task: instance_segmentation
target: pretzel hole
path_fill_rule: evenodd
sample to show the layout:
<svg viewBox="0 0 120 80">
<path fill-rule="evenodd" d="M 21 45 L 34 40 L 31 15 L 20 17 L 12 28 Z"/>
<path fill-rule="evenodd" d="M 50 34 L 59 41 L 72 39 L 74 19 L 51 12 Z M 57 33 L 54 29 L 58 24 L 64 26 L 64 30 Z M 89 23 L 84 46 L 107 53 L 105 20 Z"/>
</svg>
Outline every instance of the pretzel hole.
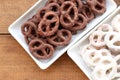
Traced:
<svg viewBox="0 0 120 80">
<path fill-rule="evenodd" d="M 113 43 L 113 45 L 118 46 L 120 46 L 120 41 L 116 41 L 118 42 Z"/>
<path fill-rule="evenodd" d="M 29 26 L 26 25 L 24 28 L 24 31 L 27 32 L 29 31 Z"/>
<path fill-rule="evenodd" d="M 96 57 L 95 56 L 95 52 L 92 52 L 91 56 L 90 54 L 90 58 Z"/>
<path fill-rule="evenodd" d="M 102 7 L 99 5 L 95 5 L 95 8 L 98 10 L 102 10 Z"/>
<path fill-rule="evenodd" d="M 75 23 L 73 27 L 77 27 L 81 25 Z"/>
<path fill-rule="evenodd" d="M 46 27 L 47 27 L 44 23 L 42 26 L 42 31 L 46 32 Z"/>
<path fill-rule="evenodd" d="M 106 60 L 102 62 L 104 63 L 102 64 L 107 65 L 111 63 L 111 62 L 107 60 Z"/>
<path fill-rule="evenodd" d="M 50 24 L 50 30 L 52 30 L 55 26 L 56 22 L 54 22 Z"/>
<path fill-rule="evenodd" d="M 27 40 L 30 42 L 32 39 L 29 37 L 27 37 Z"/>
<path fill-rule="evenodd" d="M 44 14 L 45 16 L 46 10 L 43 10 L 40 12 L 40 17 L 43 18 Z"/>
<path fill-rule="evenodd" d="M 83 19 L 81 16 L 79 16 L 77 21 L 80 23 L 83 23 L 84 20 Z"/>
<path fill-rule="evenodd" d="M 65 16 L 63 19 L 65 23 L 70 23 L 70 22 Z"/>
<path fill-rule="evenodd" d="M 36 35 L 36 31 L 34 30 L 32 30 L 31 33 L 34 37 L 38 36 Z"/>
<path fill-rule="evenodd" d="M 41 56 L 45 56 L 44 55 L 41 50 L 37 50 L 36 53 Z"/>
<path fill-rule="evenodd" d="M 67 11 L 71 5 L 70 4 L 66 4 L 63 8 L 64 11 Z"/>
<path fill-rule="evenodd" d="M 110 40 L 112 40 L 114 36 L 112 34 L 109 39 Z"/>
<path fill-rule="evenodd" d="M 57 37 L 57 38 L 54 39 L 55 42 L 62 42 L 63 40 L 62 39 Z"/>
<path fill-rule="evenodd" d="M 52 15 L 51 15 L 47 16 L 48 21 L 49 20 L 51 20 L 55 17 Z"/>
<path fill-rule="evenodd" d="M 90 50 L 90 49 L 89 45 L 86 49 L 89 50 Z"/>
<path fill-rule="evenodd" d="M 68 36 L 68 33 L 67 32 L 63 32 L 62 34 L 67 40 Z"/>
<path fill-rule="evenodd" d="M 90 16 L 91 17 L 92 14 L 89 8 L 86 7 L 85 9 L 85 13 L 89 19 Z"/>
<path fill-rule="evenodd" d="M 100 58 L 97 58 L 92 62 L 97 63 L 100 61 Z"/>
<path fill-rule="evenodd" d="M 104 37 L 106 36 L 102 36 L 101 42 L 104 42 Z"/>
<path fill-rule="evenodd" d="M 35 47 L 39 47 L 41 45 L 40 42 L 35 42 L 32 47 L 35 48 Z"/>
<path fill-rule="evenodd" d="M 108 32 L 110 30 L 106 27 L 103 27 L 102 30 L 104 32 Z"/>
<path fill-rule="evenodd" d="M 47 53 L 48 55 L 50 53 L 50 49 L 49 48 L 45 48 L 45 50 Z"/>
<path fill-rule="evenodd" d="M 72 19 L 74 18 L 75 12 L 74 14 L 74 9 L 72 7 L 69 14 Z"/>
<path fill-rule="evenodd" d="M 119 69 L 118 67 L 117 72 L 120 73 L 120 68 Z"/>
<path fill-rule="evenodd" d="M 95 44 L 97 42 L 98 36 L 99 35 L 95 35 L 94 38 L 93 37 Z"/>
<path fill-rule="evenodd" d="M 105 52 L 100 53 L 103 55 L 101 56 L 105 56 L 109 55 Z"/>
<path fill-rule="evenodd" d="M 110 69 L 106 70 L 106 74 L 109 75 L 111 73 L 112 69 L 111 67 Z"/>
<path fill-rule="evenodd" d="M 120 58 L 118 61 L 117 59 L 117 64 L 120 64 Z"/>
<path fill-rule="evenodd" d="M 58 7 L 56 6 L 51 6 L 50 10 L 56 12 L 58 11 Z"/>
</svg>

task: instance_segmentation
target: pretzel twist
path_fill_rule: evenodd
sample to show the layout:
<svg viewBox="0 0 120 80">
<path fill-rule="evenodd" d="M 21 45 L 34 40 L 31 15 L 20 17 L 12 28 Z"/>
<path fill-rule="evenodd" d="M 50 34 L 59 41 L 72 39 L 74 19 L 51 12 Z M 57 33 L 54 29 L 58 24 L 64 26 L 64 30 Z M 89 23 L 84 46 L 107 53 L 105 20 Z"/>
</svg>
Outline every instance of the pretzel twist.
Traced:
<svg viewBox="0 0 120 80">
<path fill-rule="evenodd" d="M 47 44 L 42 41 L 43 40 L 38 39 L 34 39 L 29 43 L 29 47 L 30 51 L 33 55 L 35 57 L 38 59 L 45 59 L 49 58 L 53 55 L 54 51 L 53 45 L 52 47 L 50 44 Z"/>
</svg>

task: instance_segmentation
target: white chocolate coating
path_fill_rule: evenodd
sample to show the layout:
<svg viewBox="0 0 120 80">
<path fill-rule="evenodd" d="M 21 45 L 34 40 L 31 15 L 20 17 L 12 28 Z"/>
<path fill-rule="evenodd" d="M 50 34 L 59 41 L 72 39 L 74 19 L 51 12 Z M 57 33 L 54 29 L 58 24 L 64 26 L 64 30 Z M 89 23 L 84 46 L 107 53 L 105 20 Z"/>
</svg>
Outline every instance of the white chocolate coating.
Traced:
<svg viewBox="0 0 120 80">
<path fill-rule="evenodd" d="M 86 52 L 83 56 L 83 60 L 85 61 L 87 65 L 91 67 L 91 69 L 95 67 L 99 62 L 102 58 L 103 57 L 111 56 L 110 50 L 109 52 L 107 49 L 102 49 L 100 50 L 90 50 Z"/>
<path fill-rule="evenodd" d="M 116 75 L 117 71 L 117 63 L 116 62 L 112 57 L 108 56 L 106 57 L 102 57 L 102 58 L 99 63 L 95 68 L 92 73 L 92 76 L 93 80 L 111 80 L 113 77 L 115 73 Z"/>
<path fill-rule="evenodd" d="M 113 19 L 111 23 L 115 31 L 120 32 L 120 14 L 119 14 L 117 15 L 113 18 Z"/>
<path fill-rule="evenodd" d="M 113 52 L 115 53 L 113 54 L 117 54 L 120 53 L 120 34 L 119 36 L 120 33 L 114 32 L 111 32 L 107 33 L 104 39 L 105 42 L 109 49 Z"/>
<path fill-rule="evenodd" d="M 107 24 L 103 24 L 100 26 L 99 27 L 97 30 L 99 30 L 106 34 L 108 32 L 113 32 L 113 27 L 111 25 Z"/>
<path fill-rule="evenodd" d="M 97 49 L 101 49 L 101 48 L 105 47 L 104 38 L 104 33 L 101 31 L 96 31 L 92 33 L 89 38 L 90 44 L 97 48 Z"/>
</svg>

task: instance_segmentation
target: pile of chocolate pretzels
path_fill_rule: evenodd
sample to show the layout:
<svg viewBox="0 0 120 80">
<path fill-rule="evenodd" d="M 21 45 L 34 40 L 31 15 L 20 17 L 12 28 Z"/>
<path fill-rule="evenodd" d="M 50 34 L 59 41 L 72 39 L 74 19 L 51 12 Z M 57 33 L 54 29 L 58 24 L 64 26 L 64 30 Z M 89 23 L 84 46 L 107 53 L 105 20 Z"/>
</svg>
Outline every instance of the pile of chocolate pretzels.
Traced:
<svg viewBox="0 0 120 80">
<path fill-rule="evenodd" d="M 106 4 L 105 0 L 48 0 L 44 7 L 40 8 L 36 14 L 31 18 L 26 21 L 26 22 L 22 24 L 21 29 L 22 32 L 24 36 L 26 42 L 29 46 L 30 51 L 33 55 L 35 57 L 38 59 L 45 59 L 50 58 L 53 54 L 55 50 L 56 47 L 61 46 L 66 46 L 71 41 L 72 35 L 77 33 L 77 31 L 83 30 L 86 26 L 88 22 L 89 22 L 93 19 L 98 15 L 99 15 L 103 14 L 106 10 Z"/>
<path fill-rule="evenodd" d="M 97 30 L 92 33 L 89 37 L 89 44 L 85 45 L 82 49 L 81 55 L 86 64 L 93 70 L 91 74 L 91 75 L 93 79 L 94 80 L 119 80 L 120 78 L 120 14 L 119 14 L 117 15 L 113 18 L 113 19 L 111 23 L 101 24 L 103 25 L 99 26 Z"/>
</svg>

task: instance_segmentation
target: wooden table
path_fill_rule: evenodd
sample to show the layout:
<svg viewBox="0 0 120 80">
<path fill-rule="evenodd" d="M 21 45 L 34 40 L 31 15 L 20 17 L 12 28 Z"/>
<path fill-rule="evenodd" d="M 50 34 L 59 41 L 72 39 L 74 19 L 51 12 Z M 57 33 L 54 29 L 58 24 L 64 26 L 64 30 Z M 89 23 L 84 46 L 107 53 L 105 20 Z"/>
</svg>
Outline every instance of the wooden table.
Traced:
<svg viewBox="0 0 120 80">
<path fill-rule="evenodd" d="M 88 80 L 88 79 L 84 74 L 70 58 L 65 54 L 62 56 L 53 64 L 49 68 L 45 70 L 41 70 L 30 57 L 24 50 L 17 42 L 17 41 L 13 39 L 13 37 L 9 34 L 8 30 L 8 26 L 20 16 L 34 4 L 37 0 L 0 0 L 0 80 Z M 120 3 L 120 0 L 115 0 L 119 6 Z"/>
</svg>

